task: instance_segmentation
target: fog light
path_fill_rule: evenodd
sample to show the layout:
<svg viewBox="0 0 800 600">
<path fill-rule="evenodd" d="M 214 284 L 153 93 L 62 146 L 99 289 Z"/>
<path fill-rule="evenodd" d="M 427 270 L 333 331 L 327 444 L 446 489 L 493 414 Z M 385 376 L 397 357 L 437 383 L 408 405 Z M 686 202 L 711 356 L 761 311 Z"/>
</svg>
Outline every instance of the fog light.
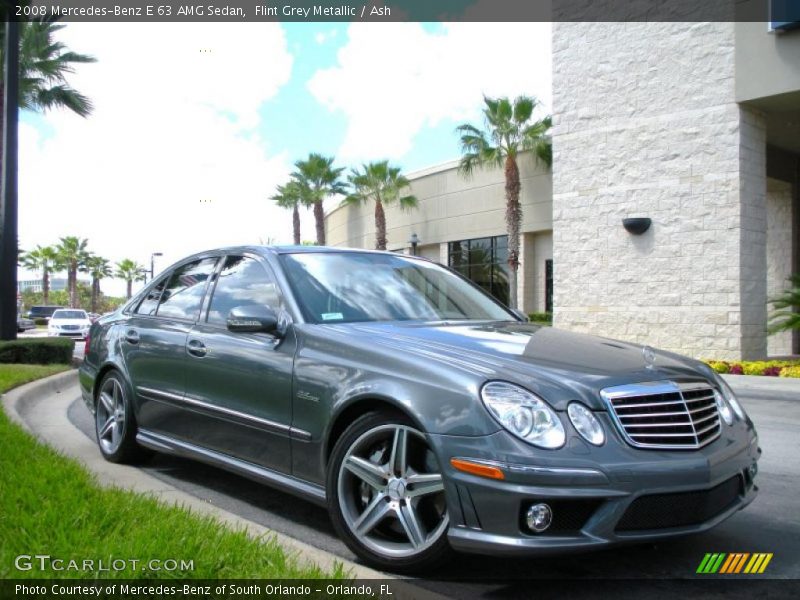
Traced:
<svg viewBox="0 0 800 600">
<path fill-rule="evenodd" d="M 754 463 L 750 465 L 748 469 L 751 480 L 754 480 L 757 474 L 758 470 L 758 468 L 757 463 Z"/>
<path fill-rule="evenodd" d="M 529 529 L 537 533 L 540 533 L 548 529 L 552 522 L 552 510 L 547 504 L 541 503 L 530 506 L 526 515 L 526 523 Z"/>
</svg>

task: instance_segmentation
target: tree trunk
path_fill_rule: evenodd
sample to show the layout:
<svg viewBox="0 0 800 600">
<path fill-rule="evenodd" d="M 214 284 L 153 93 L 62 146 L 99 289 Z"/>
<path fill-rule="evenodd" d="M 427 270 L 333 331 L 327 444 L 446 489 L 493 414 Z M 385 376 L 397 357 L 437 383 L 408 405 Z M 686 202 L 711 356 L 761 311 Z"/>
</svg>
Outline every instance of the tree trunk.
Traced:
<svg viewBox="0 0 800 600">
<path fill-rule="evenodd" d="M 515 159 L 511 156 L 507 156 L 505 162 L 505 188 L 507 204 L 506 209 L 506 220 L 508 239 L 509 291 L 509 307 L 518 309 L 517 286 L 517 276 L 519 264 L 519 234 L 522 216 L 522 210 L 519 202 L 520 186 L 519 170 Z"/>
<path fill-rule="evenodd" d="M 296 202 L 293 209 L 293 239 L 295 245 L 301 245 L 300 228 L 300 221 L 299 208 Z"/>
<path fill-rule="evenodd" d="M 375 198 L 375 218 L 376 240 L 376 250 L 386 250 L 386 246 L 387 242 L 386 237 L 386 221 L 384 209 L 380 198 Z"/>
<path fill-rule="evenodd" d="M 317 245 L 323 246 L 326 244 L 324 222 L 324 212 L 322 202 L 319 200 L 314 202 L 313 211 L 315 219 L 316 229 Z"/>
<path fill-rule="evenodd" d="M 49 271 L 46 266 L 43 270 L 42 286 L 43 294 L 43 304 L 48 306 L 49 302 L 49 294 L 50 282 Z"/>
<path fill-rule="evenodd" d="M 92 280 L 91 301 L 91 312 L 96 313 L 97 311 L 97 304 L 99 288 L 99 280 L 94 276 Z"/>
<path fill-rule="evenodd" d="M 77 297 L 76 290 L 77 266 L 72 263 L 69 268 L 68 275 L 68 283 L 69 303 L 71 308 L 77 308 L 76 295 Z"/>
<path fill-rule="evenodd" d="M 130 299 L 132 295 L 132 279 L 127 279 L 129 280 L 126 280 L 127 287 L 126 291 L 127 297 L 127 299 Z"/>
</svg>

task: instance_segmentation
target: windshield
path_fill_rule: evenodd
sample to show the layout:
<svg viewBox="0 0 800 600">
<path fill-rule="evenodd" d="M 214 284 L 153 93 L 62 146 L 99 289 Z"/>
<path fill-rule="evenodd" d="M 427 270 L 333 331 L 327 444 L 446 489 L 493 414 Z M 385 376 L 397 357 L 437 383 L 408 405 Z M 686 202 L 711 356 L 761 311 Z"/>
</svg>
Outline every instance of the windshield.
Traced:
<svg viewBox="0 0 800 600">
<path fill-rule="evenodd" d="M 52 319 L 87 319 L 87 316 L 85 312 L 80 310 L 58 310 L 53 313 Z"/>
<path fill-rule="evenodd" d="M 339 253 L 301 253 L 280 255 L 284 268 L 307 320 L 317 323 L 338 323 L 372 321 L 423 320 L 514 320 L 513 316 L 496 301 L 451 271 L 429 262 L 400 255 L 343 252 Z"/>
</svg>

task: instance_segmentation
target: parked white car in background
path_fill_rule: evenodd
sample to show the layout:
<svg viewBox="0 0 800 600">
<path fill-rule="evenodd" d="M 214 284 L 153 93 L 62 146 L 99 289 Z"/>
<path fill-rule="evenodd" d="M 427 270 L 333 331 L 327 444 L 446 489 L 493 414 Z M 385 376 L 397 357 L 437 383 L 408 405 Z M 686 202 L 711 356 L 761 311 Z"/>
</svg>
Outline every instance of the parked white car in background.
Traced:
<svg viewBox="0 0 800 600">
<path fill-rule="evenodd" d="M 61 336 L 79 338 L 87 338 L 91 326 L 91 322 L 86 311 L 79 309 L 59 309 L 54 312 L 48 323 L 48 336 Z"/>
</svg>

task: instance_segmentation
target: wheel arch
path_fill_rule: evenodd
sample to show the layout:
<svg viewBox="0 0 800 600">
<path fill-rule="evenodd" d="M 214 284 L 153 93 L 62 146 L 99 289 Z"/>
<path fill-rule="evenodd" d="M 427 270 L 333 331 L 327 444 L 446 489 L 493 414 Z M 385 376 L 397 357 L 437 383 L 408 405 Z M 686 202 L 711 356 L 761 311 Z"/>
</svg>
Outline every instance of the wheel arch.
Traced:
<svg viewBox="0 0 800 600">
<path fill-rule="evenodd" d="M 422 426 L 419 419 L 404 405 L 395 399 L 389 397 L 372 394 L 351 399 L 337 411 L 331 422 L 323 447 L 323 463 L 326 469 L 335 444 L 346 430 L 348 426 L 360 416 L 369 412 L 382 411 L 401 415 L 409 419 L 422 433 L 427 433 L 426 429 Z"/>
</svg>

